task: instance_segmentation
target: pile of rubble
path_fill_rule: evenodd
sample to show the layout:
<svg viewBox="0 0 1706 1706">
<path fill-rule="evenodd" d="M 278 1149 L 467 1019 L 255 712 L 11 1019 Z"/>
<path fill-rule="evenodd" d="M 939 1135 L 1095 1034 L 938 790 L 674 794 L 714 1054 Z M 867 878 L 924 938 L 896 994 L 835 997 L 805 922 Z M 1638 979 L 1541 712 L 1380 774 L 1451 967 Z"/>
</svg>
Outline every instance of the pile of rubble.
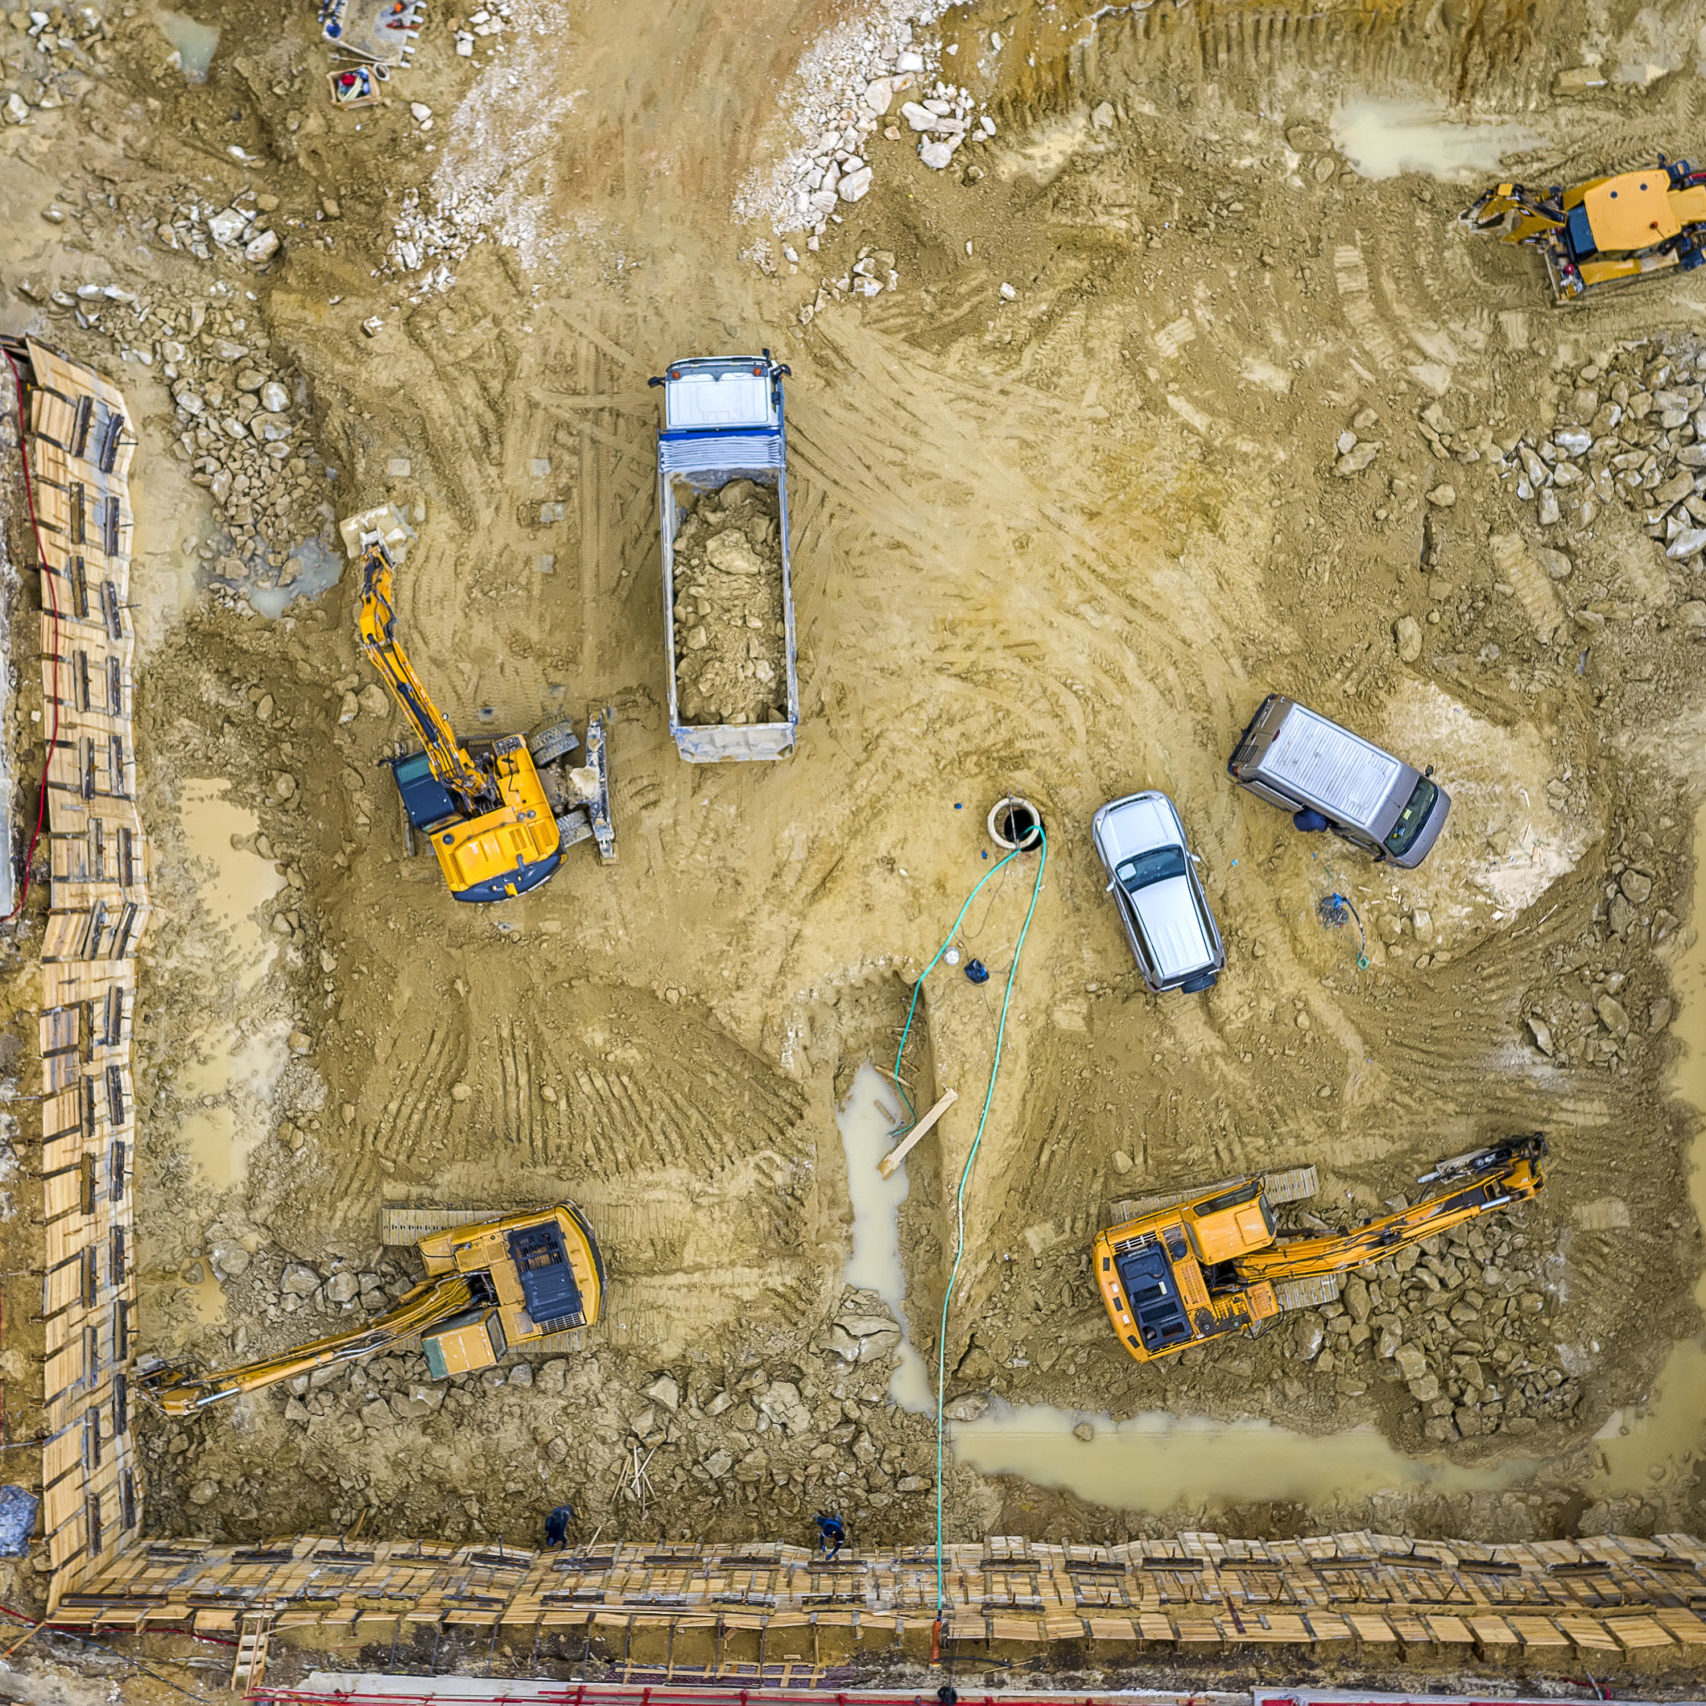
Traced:
<svg viewBox="0 0 1706 1706">
<path fill-rule="evenodd" d="M 1422 1412 L 1424 1437 L 1438 1443 L 1501 1433 L 1519 1434 L 1574 1417 L 1580 1386 L 1561 1366 L 1546 1331 L 1547 1299 L 1528 1234 L 1507 1223 L 1478 1222 L 1407 1249 L 1349 1277 L 1339 1301 L 1294 1317 L 1290 1330 L 1292 1352 L 1322 1375 L 1336 1373 L 1355 1384 L 1360 1365 L 1372 1364 L 1379 1378 L 1403 1382 Z"/>
<path fill-rule="evenodd" d="M 735 203 L 738 218 L 765 221 L 778 233 L 806 230 L 808 248 L 814 250 L 830 222 L 841 222 L 840 207 L 864 199 L 874 180 L 868 145 L 881 126 L 883 137 L 896 142 L 908 131 L 919 138 L 919 157 L 930 169 L 945 169 L 963 145 L 993 136 L 996 126 L 970 91 L 937 75 L 944 52 L 935 41 L 915 40 L 915 30 L 934 22 L 945 8 L 942 0 L 893 0 L 875 16 L 830 30 L 800 62 L 791 119 L 805 140 L 773 168 L 747 179 Z M 789 263 L 800 259 L 790 246 L 784 252 Z M 896 114 L 896 102 L 914 90 L 918 98 L 902 101 Z"/>
<path fill-rule="evenodd" d="M 514 23 L 509 0 L 484 0 L 484 4 L 475 8 L 464 21 L 458 21 L 453 34 L 456 55 L 463 57 L 472 57 L 478 42 L 483 41 L 490 43 Z"/>
<path fill-rule="evenodd" d="M 1538 526 L 1551 529 L 1567 517 L 1577 529 L 1588 529 L 1601 511 L 1615 504 L 1640 513 L 1645 530 L 1663 545 L 1670 560 L 1700 566 L 1706 543 L 1706 351 L 1693 346 L 1671 349 L 1638 342 L 1578 371 L 1572 393 L 1560 404 L 1553 433 L 1534 442 L 1523 439 L 1505 460 L 1505 479 L 1514 480 L 1518 497 L 1534 506 Z"/>
<path fill-rule="evenodd" d="M 0 30 L 0 76 L 4 81 L 4 93 L 0 95 L 0 121 L 12 124 L 30 123 L 32 110 L 53 110 L 79 102 L 97 79 L 105 75 L 104 63 L 111 31 L 95 7 L 54 8 L 9 11 L 10 36 Z"/>
<path fill-rule="evenodd" d="M 329 1520 L 344 1527 L 366 1506 L 385 1506 L 399 1533 L 536 1542 L 540 1510 L 568 1495 L 591 1525 L 645 1515 L 664 1521 L 687 1490 L 733 1525 L 753 1513 L 770 1527 L 830 1507 L 867 1526 L 875 1512 L 892 1512 L 897 1529 L 922 1518 L 934 1460 L 933 1419 L 897 1410 L 887 1398 L 887 1377 L 901 1335 L 877 1298 L 848 1291 L 826 1342 L 719 1367 L 696 1363 L 635 1372 L 619 1354 L 592 1344 L 571 1357 L 515 1357 L 480 1373 L 435 1382 L 418 1350 L 405 1350 L 299 1377 L 256 1395 L 253 1405 L 288 1424 L 303 1456 L 325 1454 Z M 244 1311 L 291 1324 L 266 1336 L 280 1346 L 345 1327 L 412 1284 L 387 1251 L 372 1271 L 318 1271 L 269 1251 L 251 1257 L 222 1246 L 214 1250 L 214 1266 L 244 1291 Z M 167 1471 L 153 1477 L 156 1507 L 182 1500 L 182 1521 L 201 1531 L 251 1537 L 277 1529 L 276 1512 L 261 1510 L 251 1463 L 229 1449 L 229 1418 L 213 1417 L 203 1427 L 146 1427 L 144 1454 Z M 468 1451 L 468 1441 L 529 1440 L 540 1472 L 511 1479 L 514 1452 Z M 456 1474 L 466 1490 L 457 1511 L 417 1471 L 423 1461 Z M 367 1435 L 380 1436 L 386 1449 L 359 1460 L 349 1449 Z M 544 1476 L 554 1491 L 541 1501 Z"/>
<path fill-rule="evenodd" d="M 702 725 L 772 723 L 787 716 L 786 633 L 782 594 L 780 518 L 778 489 L 741 479 L 699 496 L 689 509 L 673 543 L 674 615 L 678 646 L 676 672 L 680 715 L 684 723 Z"/>
<path fill-rule="evenodd" d="M 220 526 L 193 547 L 216 581 L 236 590 L 289 586 L 304 556 L 315 560 L 332 546 L 328 472 L 308 439 L 306 381 L 267 359 L 265 331 L 238 289 L 219 280 L 208 287 L 208 301 L 142 299 L 114 284 L 86 283 L 74 291 L 46 291 L 25 279 L 18 290 L 56 316 L 69 315 L 80 329 L 113 338 L 125 360 L 160 370 L 174 401 L 178 434 L 172 454 L 193 466 L 192 480 L 209 491 Z M 259 203 L 240 227 L 241 210 L 230 209 L 214 240 L 234 246 L 255 229 Z"/>
</svg>

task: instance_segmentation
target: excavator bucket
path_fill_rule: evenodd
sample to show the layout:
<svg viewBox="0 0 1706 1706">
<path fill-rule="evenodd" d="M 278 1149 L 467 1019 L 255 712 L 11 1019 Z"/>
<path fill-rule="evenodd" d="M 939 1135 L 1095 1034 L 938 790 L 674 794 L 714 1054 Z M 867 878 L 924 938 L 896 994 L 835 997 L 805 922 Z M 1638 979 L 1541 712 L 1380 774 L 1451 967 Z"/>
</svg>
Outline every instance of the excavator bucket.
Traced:
<svg viewBox="0 0 1706 1706">
<path fill-rule="evenodd" d="M 594 839 L 602 862 L 613 863 L 617 854 L 612 818 L 608 766 L 608 737 L 612 711 L 607 705 L 601 712 L 588 714 L 585 765 L 568 770 L 556 820 L 564 849 L 586 839 Z"/>
</svg>

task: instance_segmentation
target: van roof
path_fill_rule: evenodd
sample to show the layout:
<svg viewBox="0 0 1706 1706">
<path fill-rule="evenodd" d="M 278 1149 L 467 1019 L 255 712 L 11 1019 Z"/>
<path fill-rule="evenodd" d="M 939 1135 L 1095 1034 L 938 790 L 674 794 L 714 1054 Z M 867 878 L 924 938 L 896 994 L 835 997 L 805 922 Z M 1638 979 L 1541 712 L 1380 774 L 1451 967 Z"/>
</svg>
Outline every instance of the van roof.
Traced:
<svg viewBox="0 0 1706 1706">
<path fill-rule="evenodd" d="M 1330 807 L 1335 815 L 1368 825 L 1404 773 L 1397 759 L 1305 707 L 1294 704 L 1282 721 L 1278 735 L 1258 763 L 1277 780 L 1294 785 L 1303 795 Z"/>
</svg>

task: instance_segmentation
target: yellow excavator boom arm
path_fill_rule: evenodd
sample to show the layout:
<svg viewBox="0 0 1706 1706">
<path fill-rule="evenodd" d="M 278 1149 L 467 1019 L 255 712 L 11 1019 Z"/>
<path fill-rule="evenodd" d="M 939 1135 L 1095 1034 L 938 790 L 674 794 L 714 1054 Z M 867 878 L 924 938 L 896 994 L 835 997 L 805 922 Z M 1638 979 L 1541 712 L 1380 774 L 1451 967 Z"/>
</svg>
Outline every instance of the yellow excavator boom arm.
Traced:
<svg viewBox="0 0 1706 1706">
<path fill-rule="evenodd" d="M 393 566 L 382 541 L 373 534 L 363 539 L 360 635 L 365 653 L 381 676 L 429 755 L 433 774 L 440 783 L 458 797 L 470 816 L 484 805 L 495 805 L 498 798 L 490 781 L 459 741 L 450 725 L 416 675 L 395 632 L 396 616 L 392 600 Z"/>
<path fill-rule="evenodd" d="M 306 1343 L 280 1354 L 206 1376 L 173 1367 L 144 1376 L 145 1390 L 167 1415 L 185 1416 L 219 1402 L 337 1363 L 361 1359 L 408 1339 L 471 1308 L 476 1300 L 473 1280 L 466 1273 L 454 1272 L 437 1276 L 412 1289 L 392 1310 L 364 1322 L 359 1328 Z"/>
<path fill-rule="evenodd" d="M 1499 1144 L 1497 1160 L 1490 1170 L 1475 1171 L 1445 1190 L 1414 1205 L 1338 1235 L 1287 1240 L 1238 1259 L 1233 1268 L 1240 1281 L 1254 1283 L 1345 1272 L 1377 1260 L 1401 1248 L 1436 1235 L 1487 1212 L 1537 1195 L 1544 1182 L 1539 1162 L 1545 1151 L 1544 1139 L 1536 1135 Z M 1450 1177 L 1451 1162 L 1436 1170 L 1435 1176 Z"/>
</svg>

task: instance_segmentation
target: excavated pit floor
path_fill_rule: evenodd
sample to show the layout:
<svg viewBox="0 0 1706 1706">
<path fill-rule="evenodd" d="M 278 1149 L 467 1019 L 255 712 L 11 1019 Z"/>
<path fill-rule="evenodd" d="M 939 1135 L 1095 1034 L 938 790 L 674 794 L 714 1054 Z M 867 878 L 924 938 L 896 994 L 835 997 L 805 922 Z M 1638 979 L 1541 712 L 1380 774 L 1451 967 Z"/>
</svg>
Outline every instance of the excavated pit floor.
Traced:
<svg viewBox="0 0 1706 1706">
<path fill-rule="evenodd" d="M 1585 1530 L 1700 1530 L 1699 954 L 1692 944 L 1703 747 L 1698 562 L 1672 563 L 1629 511 L 1540 530 L 1497 441 L 1544 435 L 1586 369 L 1628 343 L 1693 356 L 1701 286 L 1689 277 L 1555 314 L 1533 256 L 1470 238 L 1451 219 L 1499 157 L 1544 182 L 1698 143 L 1686 6 L 1650 9 L 1683 60 L 1651 84 L 1554 96 L 1595 26 L 1584 8 L 1482 7 L 1469 25 L 1417 5 L 1345 26 L 1225 5 L 1112 16 L 1026 4 L 955 11 L 941 65 L 989 102 L 997 135 L 932 173 L 904 135 L 872 142 L 875 186 L 810 253 L 730 215 L 739 184 L 785 146 L 789 78 L 841 12 L 808 0 L 677 5 L 644 30 L 603 4 L 542 25 L 529 7 L 470 63 L 435 19 L 387 108 L 330 113 L 311 12 L 207 2 L 195 16 L 220 31 L 202 82 L 185 77 L 147 10 L 119 16 L 87 94 L 0 134 L 0 314 L 120 377 L 137 410 L 141 763 L 156 863 L 138 1049 L 143 1344 L 220 1363 L 355 1321 L 413 1272 L 378 1236 L 384 1202 L 514 1205 L 573 1195 L 600 1229 L 613 1280 L 607 1319 L 584 1351 L 437 1388 L 408 1355 L 183 1423 L 143 1420 L 151 1529 L 257 1537 L 316 1530 L 534 1542 L 542 1510 L 571 1497 L 581 1532 L 806 1538 L 813 1510 L 843 1508 L 859 1542 L 929 1538 L 930 1419 L 888 1401 L 896 1344 L 875 1290 L 844 1290 L 854 1219 L 837 1116 L 863 1063 L 890 1061 L 914 975 L 985 865 L 984 813 L 1008 789 L 1039 802 L 1052 838 L 991 1123 L 966 1204 L 969 1260 L 945 1358 L 967 1423 L 946 1488 L 950 1532 L 1102 1537 L 1203 1526 L 1256 1534 L 1352 1529 L 1512 1538 Z M 1441 1154 L 1537 1128 L 1554 1146 L 1547 1193 L 1439 1256 L 1440 1328 L 1412 1270 L 1385 1272 L 1347 1331 L 1318 1316 L 1143 1371 L 1111 1339 L 1086 1272 L 1088 1241 L 1117 1199 L 1312 1160 L 1330 1221 L 1368 1215 Z M 674 356 L 767 346 L 787 363 L 802 735 L 786 763 L 688 767 L 667 736 L 650 376 Z M 268 620 L 244 591 L 338 515 L 390 501 L 418 532 L 397 574 L 399 619 L 422 675 L 470 735 L 612 704 L 617 866 L 577 848 L 544 890 L 498 910 L 456 908 L 426 861 L 406 861 L 383 758 L 403 733 L 358 656 L 351 577 Z M 1230 788 L 1224 758 L 1264 692 L 1281 688 L 1438 769 L 1458 801 L 1445 841 L 1418 873 L 1378 869 Z M 954 1203 L 1028 878 L 980 896 L 960 943 L 997 974 L 982 990 L 937 970 L 913 1096 L 961 1100 L 913 1157 L 898 1232 L 911 1341 L 931 1369 Z M 1230 959 L 1209 996 L 1150 998 L 1136 977 L 1086 834 L 1099 803 L 1144 785 L 1166 788 L 1189 824 Z M 233 401 L 246 363 L 288 391 L 291 456 L 220 480 L 170 387 Z M 185 211 L 249 189 L 284 241 L 264 272 L 207 243 Z M 486 219 L 492 239 L 400 275 L 386 257 L 409 194 L 447 229 Z M 134 293 L 86 329 L 45 299 L 94 281 Z M 1431 1414 L 1380 1344 L 1419 1345 L 1447 1406 Z M 1534 581 L 1495 539 L 1565 550 L 1570 578 Z M 894 290 L 836 290 L 863 249 L 893 257 Z M 1331 892 L 1355 901 L 1369 944 L 1319 921 Z M 1378 448 L 1361 473 L 1334 473 L 1344 432 Z M 242 555 L 242 508 L 277 562 Z"/>
</svg>

